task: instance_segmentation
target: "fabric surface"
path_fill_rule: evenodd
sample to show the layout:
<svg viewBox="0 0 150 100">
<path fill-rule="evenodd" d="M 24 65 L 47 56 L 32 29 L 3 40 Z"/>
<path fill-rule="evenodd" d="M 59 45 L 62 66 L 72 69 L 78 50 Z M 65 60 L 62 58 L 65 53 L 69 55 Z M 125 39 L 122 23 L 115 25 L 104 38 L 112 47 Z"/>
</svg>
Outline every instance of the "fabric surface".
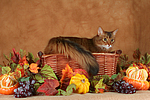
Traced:
<svg viewBox="0 0 150 100">
<path fill-rule="evenodd" d="M 83 94 L 73 94 L 69 96 L 34 96 L 26 98 L 28 100 L 38 100 L 36 99 L 41 100 L 150 100 L 150 91 L 137 91 L 137 93 L 133 94 L 124 94 L 113 92 L 107 92 L 100 94 L 91 93 Z M 17 99 L 12 96 L 14 95 L 0 95 L 0 100 L 15 100 Z"/>
</svg>

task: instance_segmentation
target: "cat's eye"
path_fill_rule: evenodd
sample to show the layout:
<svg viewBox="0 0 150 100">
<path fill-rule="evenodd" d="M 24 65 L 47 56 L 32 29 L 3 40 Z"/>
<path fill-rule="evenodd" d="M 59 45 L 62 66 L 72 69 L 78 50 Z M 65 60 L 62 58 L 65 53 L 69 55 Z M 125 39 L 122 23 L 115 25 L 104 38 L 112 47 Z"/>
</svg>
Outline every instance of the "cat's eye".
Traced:
<svg viewBox="0 0 150 100">
<path fill-rule="evenodd" d="M 103 38 L 103 41 L 106 42 L 107 40 L 107 38 Z"/>
<path fill-rule="evenodd" d="M 114 42 L 114 39 L 111 39 L 111 42 Z"/>
</svg>

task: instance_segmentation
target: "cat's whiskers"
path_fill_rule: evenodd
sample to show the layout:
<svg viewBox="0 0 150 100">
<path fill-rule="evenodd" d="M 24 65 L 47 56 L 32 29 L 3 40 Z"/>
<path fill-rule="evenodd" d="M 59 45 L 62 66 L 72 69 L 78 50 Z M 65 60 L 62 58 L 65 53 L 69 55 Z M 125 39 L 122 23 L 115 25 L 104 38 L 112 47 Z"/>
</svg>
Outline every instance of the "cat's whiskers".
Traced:
<svg viewBox="0 0 150 100">
<path fill-rule="evenodd" d="M 109 44 L 105 45 L 98 45 L 101 49 L 105 49 L 103 48 L 108 49 L 112 47 L 112 45 L 107 45 Z"/>
</svg>

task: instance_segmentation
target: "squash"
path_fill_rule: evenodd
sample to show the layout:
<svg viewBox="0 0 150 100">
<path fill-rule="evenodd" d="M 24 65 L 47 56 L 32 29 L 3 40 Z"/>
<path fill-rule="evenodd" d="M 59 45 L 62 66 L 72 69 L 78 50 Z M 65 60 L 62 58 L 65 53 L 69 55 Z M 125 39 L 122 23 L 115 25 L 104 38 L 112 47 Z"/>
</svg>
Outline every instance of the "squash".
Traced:
<svg viewBox="0 0 150 100">
<path fill-rule="evenodd" d="M 90 84 L 88 79 L 87 79 L 85 75 L 82 75 L 77 73 L 75 76 L 72 76 L 69 84 L 73 84 L 72 83 L 76 85 L 76 92 L 81 94 L 81 93 L 85 94 L 85 93 L 89 92 L 89 88 Z"/>
<path fill-rule="evenodd" d="M 126 71 L 126 76 L 129 76 L 127 77 L 140 80 L 144 80 L 145 81 L 147 79 L 148 75 L 147 71 L 144 69 L 139 69 L 137 65 L 134 67 L 135 66 L 130 66 Z"/>
<path fill-rule="evenodd" d="M 9 95 L 14 94 L 14 89 L 18 88 L 19 84 L 18 82 L 14 77 L 7 74 L 5 74 L 1 76 L 0 79 L 0 94 L 2 94 Z"/>
<path fill-rule="evenodd" d="M 138 69 L 140 68 L 136 65 L 134 64 L 130 66 L 129 67 L 126 71 L 126 76 L 122 79 L 124 80 L 130 84 L 132 84 L 134 88 L 138 89 L 139 90 L 145 90 L 149 89 L 149 84 L 147 80 L 148 76 L 148 74 L 146 70 L 144 69 Z"/>
<path fill-rule="evenodd" d="M 123 79 L 124 80 L 130 84 L 132 84 L 134 88 L 138 89 L 139 90 L 148 90 L 149 88 L 149 82 L 147 81 L 134 79 L 130 78 L 125 76 Z"/>
</svg>

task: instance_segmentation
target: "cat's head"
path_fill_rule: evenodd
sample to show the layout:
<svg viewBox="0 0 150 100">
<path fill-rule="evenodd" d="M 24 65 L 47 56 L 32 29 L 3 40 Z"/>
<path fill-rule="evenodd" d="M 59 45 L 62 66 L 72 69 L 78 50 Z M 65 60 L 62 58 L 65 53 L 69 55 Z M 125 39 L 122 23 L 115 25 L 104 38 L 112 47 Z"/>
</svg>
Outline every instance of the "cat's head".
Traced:
<svg viewBox="0 0 150 100">
<path fill-rule="evenodd" d="M 97 36 L 96 36 L 95 40 L 95 44 L 104 51 L 108 52 L 112 50 L 113 45 L 115 42 L 115 37 L 118 30 L 119 29 L 117 29 L 113 31 L 107 32 L 109 31 L 105 31 L 100 27 L 99 27 Z"/>
</svg>

